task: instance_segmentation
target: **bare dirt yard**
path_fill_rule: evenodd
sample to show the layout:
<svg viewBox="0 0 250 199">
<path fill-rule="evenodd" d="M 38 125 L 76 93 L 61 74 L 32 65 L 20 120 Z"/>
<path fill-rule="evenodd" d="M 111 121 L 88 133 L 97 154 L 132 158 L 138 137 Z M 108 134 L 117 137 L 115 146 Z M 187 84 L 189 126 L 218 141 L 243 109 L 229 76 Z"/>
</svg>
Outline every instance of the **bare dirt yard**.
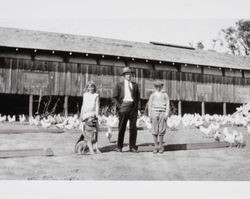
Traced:
<svg viewBox="0 0 250 199">
<path fill-rule="evenodd" d="M 0 123 L 0 150 L 13 149 L 42 148 L 51 148 L 54 152 L 55 156 L 49 157 L 44 156 L 9 158 L 0 158 L 0 179 L 3 180 L 157 180 L 180 181 L 184 180 L 205 181 L 215 180 L 224 181 L 246 181 L 250 180 L 250 147 L 249 149 L 250 138 L 247 134 L 246 129 L 239 127 L 233 127 L 242 131 L 247 142 L 246 147 L 242 148 L 229 147 L 208 149 L 184 150 L 182 148 L 176 149 L 172 149 L 168 146 L 181 144 L 214 142 L 213 138 L 204 138 L 197 128 L 187 129 L 182 128 L 177 131 L 168 131 L 165 137 L 165 145 L 168 150 L 161 154 L 154 154 L 150 151 L 135 153 L 128 152 L 125 146 L 123 153 L 114 152 L 115 142 L 117 138 L 117 131 L 113 132 L 112 142 L 111 144 L 105 136 L 105 131 L 99 132 L 99 147 L 103 154 L 93 155 L 78 155 L 73 152 L 74 145 L 80 134 L 80 130 L 72 130 L 57 133 L 55 128 L 50 132 L 39 127 L 18 124 Z M 140 149 L 149 147 L 152 143 L 152 136 L 148 130 L 139 130 L 137 141 Z M 126 132 L 125 143 L 128 143 L 128 132 Z"/>
</svg>

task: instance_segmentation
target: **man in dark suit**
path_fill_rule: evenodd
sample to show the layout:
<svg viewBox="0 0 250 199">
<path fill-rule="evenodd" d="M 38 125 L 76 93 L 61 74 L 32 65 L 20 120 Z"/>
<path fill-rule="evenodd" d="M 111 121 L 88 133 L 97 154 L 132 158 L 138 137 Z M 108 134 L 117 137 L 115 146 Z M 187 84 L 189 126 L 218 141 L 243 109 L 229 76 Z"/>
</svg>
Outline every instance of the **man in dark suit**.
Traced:
<svg viewBox="0 0 250 199">
<path fill-rule="evenodd" d="M 122 152 L 123 144 L 124 140 L 124 136 L 128 120 L 130 121 L 130 129 L 129 144 L 129 148 L 131 152 L 137 152 L 136 140 L 137 136 L 137 129 L 136 125 L 138 109 L 138 105 L 140 98 L 140 94 L 138 86 L 136 83 L 131 81 L 132 75 L 133 72 L 131 68 L 127 67 L 125 67 L 122 74 L 124 78 L 124 81 L 120 82 L 115 86 L 113 94 L 113 98 L 118 108 L 119 114 L 119 120 L 118 131 L 119 129 L 118 138 L 117 148 L 116 151 L 118 152 Z"/>
</svg>

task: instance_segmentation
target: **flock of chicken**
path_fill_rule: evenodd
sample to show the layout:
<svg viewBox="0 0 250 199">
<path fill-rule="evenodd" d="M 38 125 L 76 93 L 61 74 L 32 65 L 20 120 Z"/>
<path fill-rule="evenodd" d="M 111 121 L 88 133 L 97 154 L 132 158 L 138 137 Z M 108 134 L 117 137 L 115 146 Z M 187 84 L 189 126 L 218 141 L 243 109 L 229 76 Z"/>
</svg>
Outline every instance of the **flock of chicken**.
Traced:
<svg viewBox="0 0 250 199">
<path fill-rule="evenodd" d="M 246 145 L 246 141 L 244 140 L 243 133 L 237 128 L 232 128 L 235 126 L 239 127 L 240 126 L 245 128 L 250 136 L 250 114 L 245 115 L 240 113 L 239 114 L 222 116 L 223 115 L 207 115 L 201 116 L 198 114 L 186 114 L 182 117 L 174 115 L 168 118 L 167 123 L 170 130 L 176 130 L 181 127 L 188 128 L 197 128 L 201 132 L 204 137 L 209 138 L 213 138 L 217 141 L 224 141 L 230 144 L 230 146 L 243 147 Z"/>
<path fill-rule="evenodd" d="M 209 138 L 213 138 L 217 141 L 223 141 L 228 142 L 231 146 L 235 144 L 237 147 L 241 147 L 246 144 L 243 135 L 241 131 L 237 130 L 232 126 L 241 126 L 246 128 L 249 136 L 250 134 L 250 113 L 240 111 L 236 114 L 230 115 L 224 115 L 226 116 L 216 114 L 212 115 L 207 114 L 203 116 L 196 114 L 184 114 L 184 116 L 172 115 L 167 120 L 167 125 L 169 129 L 173 131 L 177 130 L 181 128 L 197 128 L 202 133 L 204 137 Z M 22 124 L 27 124 L 36 126 L 40 126 L 44 128 L 48 128 L 54 126 L 60 129 L 65 129 L 69 130 L 77 128 L 81 128 L 81 124 L 80 120 L 77 115 L 65 117 L 58 114 L 59 115 L 51 115 L 41 118 L 38 114 L 38 116 L 28 118 L 24 115 L 18 115 L 18 122 Z M 106 126 L 107 128 L 106 136 L 110 142 L 113 132 L 112 134 L 112 129 L 118 126 L 118 117 L 113 115 L 107 116 L 103 115 L 98 117 L 99 126 Z M 147 129 L 151 129 L 151 125 L 150 118 L 146 116 L 139 113 L 137 123 L 137 127 L 142 127 L 146 126 Z M 10 123 L 17 122 L 16 116 L 4 115 L 2 116 L 0 113 L 0 122 L 8 122 Z M 129 128 L 129 121 L 128 126 Z"/>
</svg>

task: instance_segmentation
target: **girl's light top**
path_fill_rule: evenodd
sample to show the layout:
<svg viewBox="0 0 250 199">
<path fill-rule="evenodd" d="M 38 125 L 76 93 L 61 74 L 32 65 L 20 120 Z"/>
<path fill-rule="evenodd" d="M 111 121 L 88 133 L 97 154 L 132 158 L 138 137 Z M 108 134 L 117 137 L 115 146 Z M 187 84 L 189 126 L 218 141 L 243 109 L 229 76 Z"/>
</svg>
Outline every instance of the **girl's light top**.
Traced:
<svg viewBox="0 0 250 199">
<path fill-rule="evenodd" d="M 99 97 L 100 96 L 96 93 L 85 92 L 83 95 L 83 101 L 81 111 L 81 117 L 83 120 L 87 118 L 87 117 L 94 116 L 94 115 L 98 116 L 99 112 L 100 101 Z"/>
</svg>

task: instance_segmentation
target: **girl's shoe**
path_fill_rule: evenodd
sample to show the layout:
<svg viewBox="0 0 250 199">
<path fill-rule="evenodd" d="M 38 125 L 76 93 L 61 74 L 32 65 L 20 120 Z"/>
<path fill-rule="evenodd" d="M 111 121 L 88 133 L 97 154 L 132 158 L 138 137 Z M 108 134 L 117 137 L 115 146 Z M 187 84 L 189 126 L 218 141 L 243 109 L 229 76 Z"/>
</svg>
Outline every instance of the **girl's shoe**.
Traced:
<svg viewBox="0 0 250 199">
<path fill-rule="evenodd" d="M 161 148 L 160 146 L 159 153 L 163 153 L 164 151 L 164 147 L 162 146 Z"/>
<path fill-rule="evenodd" d="M 155 155 L 158 151 L 156 147 L 153 151 L 153 152 Z"/>
</svg>

